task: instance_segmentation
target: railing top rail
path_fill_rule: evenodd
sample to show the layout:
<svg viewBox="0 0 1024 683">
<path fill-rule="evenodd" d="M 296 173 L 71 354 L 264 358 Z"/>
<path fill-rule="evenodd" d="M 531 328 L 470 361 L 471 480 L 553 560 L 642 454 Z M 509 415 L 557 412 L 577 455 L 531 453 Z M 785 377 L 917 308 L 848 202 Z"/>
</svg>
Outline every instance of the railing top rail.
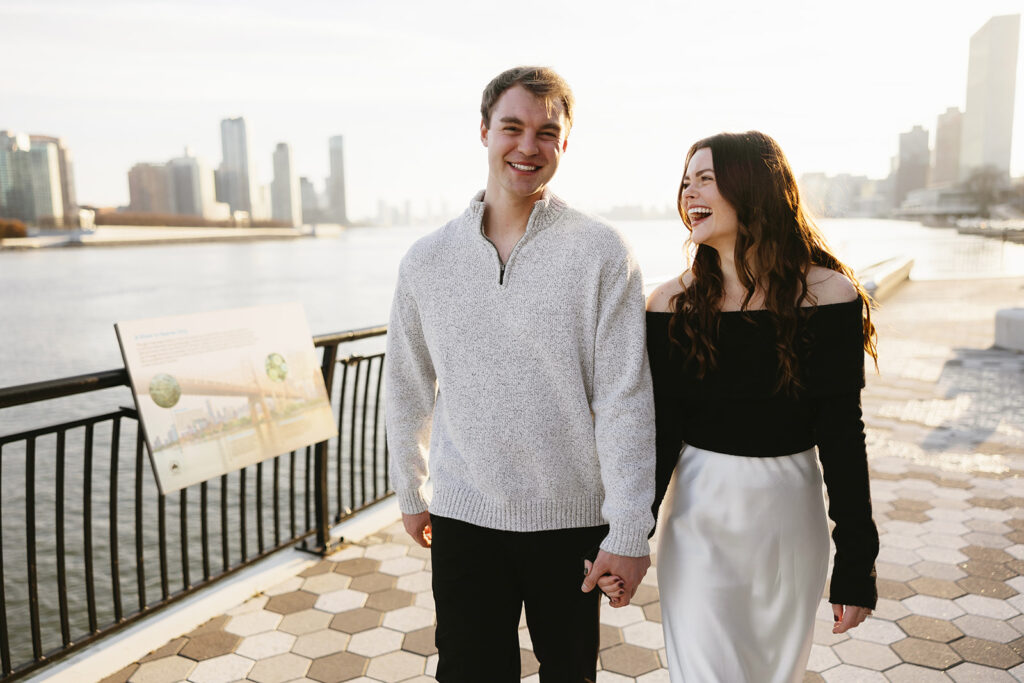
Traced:
<svg viewBox="0 0 1024 683">
<path fill-rule="evenodd" d="M 129 382 L 127 371 L 123 368 L 119 368 L 69 377 L 0 388 L 0 409 L 41 401 L 76 395 L 118 386 L 127 386 Z M 387 325 L 381 325 L 347 331 L 313 336 L 314 347 L 330 346 L 385 335 L 387 330 Z"/>
</svg>

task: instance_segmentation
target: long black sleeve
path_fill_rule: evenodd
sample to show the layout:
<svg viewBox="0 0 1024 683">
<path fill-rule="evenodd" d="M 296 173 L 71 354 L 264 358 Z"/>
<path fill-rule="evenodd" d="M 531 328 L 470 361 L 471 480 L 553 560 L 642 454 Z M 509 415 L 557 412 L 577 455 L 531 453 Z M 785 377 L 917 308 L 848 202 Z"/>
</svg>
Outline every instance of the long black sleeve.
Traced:
<svg viewBox="0 0 1024 683">
<path fill-rule="evenodd" d="M 836 548 L 829 600 L 833 604 L 853 605 L 874 609 L 877 601 L 875 562 L 879 548 L 878 532 L 872 519 L 867 460 L 859 390 L 830 396 L 822 396 L 815 401 L 813 412 L 813 428 L 829 499 L 828 515 L 836 524 L 832 535 Z"/>
</svg>

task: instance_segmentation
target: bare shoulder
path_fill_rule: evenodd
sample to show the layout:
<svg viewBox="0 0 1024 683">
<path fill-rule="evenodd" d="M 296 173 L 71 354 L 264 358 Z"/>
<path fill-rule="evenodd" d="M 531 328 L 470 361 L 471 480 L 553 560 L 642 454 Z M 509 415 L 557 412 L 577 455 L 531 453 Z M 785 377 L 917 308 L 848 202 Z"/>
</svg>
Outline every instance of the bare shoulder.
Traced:
<svg viewBox="0 0 1024 683">
<path fill-rule="evenodd" d="M 653 312 L 669 312 L 672 298 L 683 291 L 684 285 L 688 285 L 692 278 L 691 272 L 687 271 L 682 276 L 682 285 L 679 278 L 673 278 L 663 283 L 654 289 L 647 298 L 647 310 Z"/>
<path fill-rule="evenodd" d="M 818 305 L 824 305 L 849 302 L 855 299 L 859 296 L 857 288 L 851 280 L 842 273 L 819 266 L 812 266 L 808 273 L 807 280 L 809 292 L 815 299 Z"/>
</svg>

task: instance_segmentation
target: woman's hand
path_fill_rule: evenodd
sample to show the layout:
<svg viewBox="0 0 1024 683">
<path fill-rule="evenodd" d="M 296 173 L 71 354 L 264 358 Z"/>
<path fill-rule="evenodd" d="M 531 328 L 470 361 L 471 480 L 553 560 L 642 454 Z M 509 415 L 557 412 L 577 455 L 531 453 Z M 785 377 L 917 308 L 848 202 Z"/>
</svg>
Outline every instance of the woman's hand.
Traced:
<svg viewBox="0 0 1024 683">
<path fill-rule="evenodd" d="M 621 606 L 617 601 L 621 603 L 625 593 L 624 582 L 621 578 L 615 575 L 607 574 L 598 578 L 597 583 L 598 587 L 605 595 L 609 597 L 610 603 L 613 607 Z M 593 566 L 589 560 L 585 560 L 584 564 L 588 574 Z"/>
<path fill-rule="evenodd" d="M 832 632 L 835 634 L 840 634 L 861 624 L 866 618 L 872 614 L 872 610 L 868 608 L 856 606 L 846 606 L 839 604 L 832 604 L 835 621 Z"/>
</svg>

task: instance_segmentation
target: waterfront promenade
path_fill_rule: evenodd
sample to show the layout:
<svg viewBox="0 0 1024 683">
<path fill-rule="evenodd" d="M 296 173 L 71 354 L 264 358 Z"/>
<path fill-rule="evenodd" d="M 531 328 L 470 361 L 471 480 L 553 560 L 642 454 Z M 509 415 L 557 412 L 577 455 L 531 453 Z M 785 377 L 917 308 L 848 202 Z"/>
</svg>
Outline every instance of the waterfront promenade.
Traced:
<svg viewBox="0 0 1024 683">
<path fill-rule="evenodd" d="M 878 564 L 880 601 L 874 617 L 847 635 L 833 636 L 831 610 L 822 602 L 806 681 L 1024 681 L 1024 355 L 992 349 L 995 310 L 1024 304 L 1024 278 L 951 282 L 908 282 L 887 299 L 875 318 L 880 334 L 880 375 L 869 369 L 864 397 L 875 513 L 883 544 Z M 185 634 L 171 636 L 158 650 L 105 679 L 105 683 L 251 681 L 429 681 L 435 665 L 429 551 L 414 545 L 394 522 L 322 561 L 309 561 L 305 569 Z M 656 572 L 652 569 L 631 606 L 620 609 L 602 608 L 602 647 L 598 680 L 603 683 L 666 681 Z M 524 680 L 538 681 L 527 629 L 520 629 Z"/>
</svg>

